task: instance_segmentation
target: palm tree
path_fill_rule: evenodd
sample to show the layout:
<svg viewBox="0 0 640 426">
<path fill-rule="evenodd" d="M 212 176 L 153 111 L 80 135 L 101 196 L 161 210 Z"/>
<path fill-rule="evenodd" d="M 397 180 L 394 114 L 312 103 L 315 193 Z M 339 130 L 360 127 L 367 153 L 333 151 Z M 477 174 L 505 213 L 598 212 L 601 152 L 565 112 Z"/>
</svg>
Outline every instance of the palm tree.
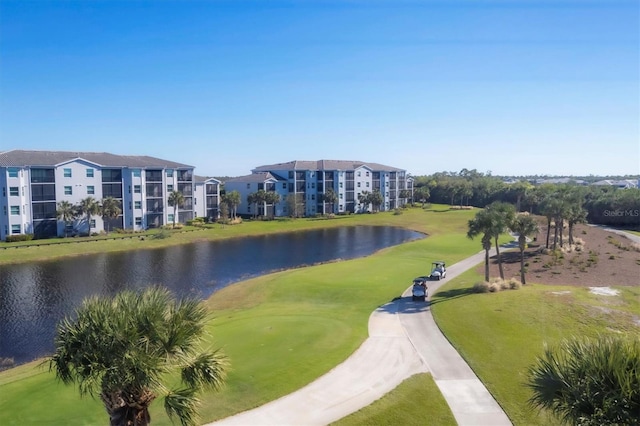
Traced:
<svg viewBox="0 0 640 426">
<path fill-rule="evenodd" d="M 534 394 L 528 402 L 535 407 L 548 409 L 566 423 L 578 425 L 638 425 L 640 409 L 640 339 L 636 338 L 626 339 L 619 336 L 597 338 L 596 340 L 584 339 L 564 340 L 558 348 L 546 348 L 543 356 L 538 358 L 535 365 L 530 368 L 527 384 Z"/>
<path fill-rule="evenodd" d="M 378 212 L 380 210 L 380 206 L 384 203 L 384 198 L 379 190 L 375 189 L 369 196 L 369 200 L 372 205 L 373 210 L 374 212 Z"/>
<path fill-rule="evenodd" d="M 223 200 L 229 207 L 232 219 L 236 219 L 237 213 L 237 208 L 241 202 L 241 196 L 238 191 L 234 190 L 227 193 L 223 196 Z"/>
<path fill-rule="evenodd" d="M 428 187 L 426 186 L 422 186 L 417 188 L 414 190 L 414 197 L 417 201 L 421 202 L 423 208 L 424 208 L 426 203 L 428 200 L 430 196 L 430 192 Z"/>
<path fill-rule="evenodd" d="M 281 198 L 279 194 L 277 192 L 273 191 L 269 191 L 265 193 L 265 202 L 267 205 L 271 205 L 272 209 L 271 210 L 271 218 L 275 217 L 275 212 L 276 204 L 280 202 Z"/>
<path fill-rule="evenodd" d="M 257 194 L 256 192 L 252 192 L 247 195 L 247 203 L 250 205 L 254 205 L 254 213 L 253 215 L 255 219 L 257 216 L 258 210 L 257 205 L 258 201 Z"/>
<path fill-rule="evenodd" d="M 178 207 L 182 207 L 185 201 L 184 196 L 180 191 L 174 190 L 169 195 L 167 200 L 169 205 L 173 207 L 173 226 L 175 229 L 177 217 L 177 211 Z"/>
<path fill-rule="evenodd" d="M 77 384 L 81 395 L 99 396 L 104 404 L 112 426 L 149 425 L 149 405 L 159 396 L 164 396 L 164 407 L 170 417 L 176 416 L 183 425 L 196 424 L 197 392 L 206 388 L 218 388 L 223 384 L 226 360 L 219 352 L 199 351 L 197 345 L 205 332 L 207 310 L 203 303 L 196 300 L 174 300 L 166 289 L 151 288 L 139 293 L 124 291 L 113 298 L 95 297 L 86 299 L 73 318 L 66 317 L 58 326 L 55 341 L 55 353 L 49 360 L 49 367 L 64 384 Z M 173 371 L 180 371 L 181 385 L 175 389 L 168 388 L 175 385 Z"/>
<path fill-rule="evenodd" d="M 332 205 L 331 206 L 331 213 L 334 213 L 335 205 L 335 204 L 338 200 L 338 196 L 332 188 L 328 188 L 322 195 L 322 199 L 323 203 Z"/>
<path fill-rule="evenodd" d="M 114 219 L 118 217 L 122 212 L 119 201 L 112 197 L 107 197 L 102 200 L 101 211 L 102 216 L 105 223 L 107 224 L 106 228 L 107 234 L 109 230 L 109 219 Z"/>
<path fill-rule="evenodd" d="M 509 226 L 511 231 L 518 234 L 518 241 L 520 253 L 520 269 L 521 283 L 526 285 L 525 278 L 524 251 L 527 245 L 527 237 L 538 232 L 538 225 L 533 216 L 518 214 Z"/>
<path fill-rule="evenodd" d="M 500 278 L 504 280 L 504 272 L 501 260 L 501 257 L 498 240 L 501 234 L 502 234 L 507 230 L 508 226 L 513 220 L 515 216 L 515 209 L 513 205 L 505 202 L 492 202 L 487 208 L 490 213 L 492 225 L 492 232 L 491 232 L 495 242 L 496 254 L 499 268 Z"/>
<path fill-rule="evenodd" d="M 100 214 L 100 206 L 98 202 L 95 198 L 91 197 L 86 197 L 79 202 L 78 207 L 78 212 L 80 216 L 86 215 L 87 229 L 87 234 L 91 236 L 91 218 L 96 215 Z"/>
<path fill-rule="evenodd" d="M 68 201 L 64 200 L 58 203 L 58 208 L 56 212 L 57 218 L 63 221 L 65 225 L 64 231 L 65 239 L 67 236 L 67 223 L 71 222 L 76 219 L 77 215 L 77 211 L 75 207 Z"/>
<path fill-rule="evenodd" d="M 357 198 L 360 205 L 362 205 L 362 210 L 366 212 L 367 211 L 369 210 L 369 207 L 371 203 L 371 193 L 368 191 L 362 191 L 362 193 L 358 194 Z"/>
<path fill-rule="evenodd" d="M 490 258 L 489 253 L 492 244 L 493 220 L 491 213 L 486 208 L 478 212 L 474 218 L 468 222 L 468 230 L 467 237 L 471 239 L 481 234 L 483 235 L 481 240 L 482 246 L 485 251 L 485 281 L 489 281 L 490 277 L 489 266 L 489 260 Z"/>
</svg>

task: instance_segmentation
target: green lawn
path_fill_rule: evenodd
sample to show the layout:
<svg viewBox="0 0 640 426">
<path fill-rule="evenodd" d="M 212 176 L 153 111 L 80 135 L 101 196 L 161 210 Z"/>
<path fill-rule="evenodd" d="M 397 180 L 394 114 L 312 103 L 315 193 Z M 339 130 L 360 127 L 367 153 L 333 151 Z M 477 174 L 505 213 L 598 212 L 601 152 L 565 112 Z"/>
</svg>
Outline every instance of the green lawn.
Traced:
<svg viewBox="0 0 640 426">
<path fill-rule="evenodd" d="M 371 425 L 380 426 L 387 425 L 391 426 L 402 425 L 424 425 L 429 424 L 441 426 L 453 426 L 457 424 L 454 417 L 439 390 L 431 375 L 426 373 L 415 375 L 407 379 L 396 388 L 369 406 L 332 424 L 336 426 L 348 426 Z"/>
<path fill-rule="evenodd" d="M 640 336 L 640 331 L 636 323 L 640 312 L 640 287 L 619 287 L 621 294 L 615 297 L 594 295 L 585 288 L 529 284 L 518 290 L 508 290 L 497 293 L 474 294 L 469 291 L 475 282 L 482 281 L 483 276 L 471 270 L 443 286 L 433 299 L 433 314 L 440 328 L 503 407 L 513 422 L 518 425 L 554 424 L 558 421 L 529 408 L 527 402 L 531 394 L 524 385 L 527 369 L 543 351 L 545 343 L 554 344 L 565 338 L 576 336 L 595 336 L 608 333 L 620 333 Z"/>
<path fill-rule="evenodd" d="M 402 226 L 430 234 L 428 238 L 385 249 L 365 258 L 285 271 L 261 277 L 228 287 L 213 295 L 207 302 L 212 311 L 210 345 L 221 348 L 230 357 L 231 367 L 225 388 L 221 392 L 203 395 L 202 420 L 209 421 L 257 406 L 298 389 L 326 372 L 349 356 L 366 339 L 368 317 L 374 309 L 402 293 L 414 276 L 427 273 L 432 259 L 443 259 L 451 264 L 479 250 L 479 242 L 465 238 L 467 221 L 475 215 L 473 211 L 446 211 L 445 207 L 435 205 L 433 210 L 411 209 L 400 215 L 389 213 L 352 216 L 334 220 L 314 220 L 254 222 L 201 232 L 201 235 L 239 235 L 244 227 L 245 233 L 262 233 L 315 227 L 363 224 Z M 107 418 L 100 403 L 89 398 L 81 401 L 75 388 L 59 385 L 45 368 L 36 368 L 32 363 L 0 374 L 0 424 L 103 424 Z M 153 424 L 170 424 L 158 401 L 152 409 Z M 82 245 L 90 246 L 112 244 L 105 241 Z M 188 234 L 175 234 L 172 239 Z M 40 249 L 36 247 L 16 251 Z"/>
<path fill-rule="evenodd" d="M 221 392 L 203 395 L 202 419 L 209 421 L 260 405 L 299 388 L 331 369 L 355 350 L 366 337 L 368 317 L 375 308 L 399 295 L 414 276 L 426 274 L 433 259 L 443 259 L 450 264 L 480 250 L 480 242 L 465 238 L 467 221 L 475 214 L 471 211 L 447 211 L 441 205 L 431 210 L 411 209 L 398 216 L 388 213 L 352 216 L 334 220 L 310 220 L 255 222 L 200 232 L 208 238 L 222 238 L 226 236 L 328 226 L 367 224 L 402 226 L 430 234 L 428 238 L 385 249 L 365 258 L 279 272 L 227 287 L 206 301 L 212 312 L 210 345 L 222 348 L 232 361 L 227 384 Z M 615 332 L 639 334 L 636 320 L 640 314 L 640 287 L 624 287 L 620 297 L 596 296 L 581 288 L 529 284 L 520 290 L 485 294 L 470 294 L 469 287 L 483 278 L 472 270 L 446 284 L 434 298 L 434 315 L 439 325 L 517 425 L 557 424 L 556 420 L 527 407 L 528 391 L 523 385 L 527 368 L 542 351 L 544 342 L 553 343 L 570 336 Z M 0 425 L 41 424 L 105 424 L 106 416 L 100 402 L 87 398 L 81 401 L 75 388 L 59 385 L 47 369 L 31 364 L 0 373 Z M 411 424 L 410 419 L 423 419 L 425 408 L 405 403 L 415 398 L 416 389 L 434 405 L 428 408 L 446 425 L 451 421 L 448 408 L 428 375 L 418 375 L 408 380 L 387 396 L 344 421 L 348 424 Z M 157 401 L 152 412 L 153 424 L 170 424 Z M 194 233 L 173 235 L 171 244 L 184 242 Z"/>
</svg>

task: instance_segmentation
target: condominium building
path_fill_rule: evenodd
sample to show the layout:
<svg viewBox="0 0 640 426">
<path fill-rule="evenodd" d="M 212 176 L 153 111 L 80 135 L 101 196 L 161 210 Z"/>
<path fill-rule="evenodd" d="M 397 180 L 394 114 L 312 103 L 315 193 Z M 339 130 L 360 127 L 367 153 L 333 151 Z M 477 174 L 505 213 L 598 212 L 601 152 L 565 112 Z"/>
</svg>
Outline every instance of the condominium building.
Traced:
<svg viewBox="0 0 640 426">
<path fill-rule="evenodd" d="M 168 194 L 175 190 L 180 191 L 184 197 L 184 204 L 177 209 L 177 221 L 184 222 L 194 217 L 194 196 L 195 184 L 192 166 L 146 156 L 123 156 L 109 153 L 13 150 L 0 153 L 0 185 L 2 192 L 0 199 L 0 239 L 5 240 L 8 235 L 31 234 L 38 238 L 43 238 L 70 233 L 83 234 L 118 228 L 140 230 L 173 222 L 173 208 L 168 206 Z M 120 202 L 122 213 L 116 218 L 107 219 L 98 215 L 92 216 L 90 222 L 81 217 L 66 223 L 57 217 L 58 204 L 64 200 L 74 205 L 90 196 L 98 202 L 110 196 Z"/>
<path fill-rule="evenodd" d="M 194 178 L 195 183 L 194 202 L 194 217 L 204 217 L 209 221 L 213 221 L 219 218 L 220 193 L 221 181 L 211 177 L 204 177 L 195 175 Z"/>
<path fill-rule="evenodd" d="M 240 192 L 241 202 L 237 213 L 245 215 L 253 214 L 254 207 L 247 202 L 247 198 L 250 194 L 259 190 L 274 191 L 280 195 L 280 201 L 274 208 L 276 216 L 288 215 L 291 205 L 286 199 L 293 195 L 298 199 L 305 216 L 313 216 L 317 214 L 356 212 L 367 212 L 373 207 L 360 202 L 360 197 L 365 191 L 371 193 L 377 191 L 382 195 L 383 203 L 379 206 L 381 211 L 392 210 L 405 204 L 413 195 L 413 180 L 405 170 L 380 164 L 357 161 L 329 160 L 297 161 L 261 166 L 252 170 L 252 174 L 225 181 L 225 190 L 229 192 L 234 190 Z M 329 188 L 333 190 L 338 200 L 332 204 L 324 202 L 324 195 Z"/>
</svg>

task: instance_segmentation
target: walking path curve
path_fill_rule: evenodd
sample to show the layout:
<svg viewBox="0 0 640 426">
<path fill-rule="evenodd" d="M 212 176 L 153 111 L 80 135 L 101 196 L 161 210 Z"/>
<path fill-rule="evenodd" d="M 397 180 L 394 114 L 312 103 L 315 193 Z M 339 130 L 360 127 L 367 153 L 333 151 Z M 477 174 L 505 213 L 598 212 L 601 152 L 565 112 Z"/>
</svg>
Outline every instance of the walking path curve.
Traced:
<svg viewBox="0 0 640 426">
<path fill-rule="evenodd" d="M 357 351 L 341 364 L 315 381 L 293 393 L 254 409 L 229 417 L 208 425 L 325 425 L 338 420 L 370 404 L 392 390 L 404 380 L 417 373 L 430 372 L 453 413 L 458 425 L 512 425 L 507 416 L 474 373 L 441 332 L 432 316 L 429 303 L 411 301 L 409 288 L 402 297 L 382 306 L 372 313 L 369 320 L 369 336 Z M 447 268 L 447 281 L 485 260 L 483 251 Z M 432 295 L 444 282 L 430 282 L 429 291 Z"/>
</svg>

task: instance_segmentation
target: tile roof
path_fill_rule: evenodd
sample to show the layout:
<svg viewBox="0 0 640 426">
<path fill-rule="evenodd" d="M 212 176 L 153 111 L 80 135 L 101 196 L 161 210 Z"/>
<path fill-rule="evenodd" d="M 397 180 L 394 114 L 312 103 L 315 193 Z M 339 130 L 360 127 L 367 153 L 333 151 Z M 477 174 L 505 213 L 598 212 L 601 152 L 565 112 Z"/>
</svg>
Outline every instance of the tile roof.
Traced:
<svg viewBox="0 0 640 426">
<path fill-rule="evenodd" d="M 318 171 L 349 170 L 354 170 L 360 167 L 365 166 L 375 171 L 404 171 L 401 169 L 376 163 L 371 163 L 360 161 L 334 160 L 325 160 L 309 161 L 295 160 L 289 162 L 260 166 L 252 170 L 255 172 L 259 172 L 275 170 L 309 170 Z"/>
<path fill-rule="evenodd" d="M 16 150 L 0 152 L 0 167 L 50 166 L 54 166 L 77 159 L 82 159 L 100 166 L 107 167 L 171 168 L 192 168 L 192 166 L 148 156 L 124 156 L 101 152 L 42 151 Z"/>
</svg>

